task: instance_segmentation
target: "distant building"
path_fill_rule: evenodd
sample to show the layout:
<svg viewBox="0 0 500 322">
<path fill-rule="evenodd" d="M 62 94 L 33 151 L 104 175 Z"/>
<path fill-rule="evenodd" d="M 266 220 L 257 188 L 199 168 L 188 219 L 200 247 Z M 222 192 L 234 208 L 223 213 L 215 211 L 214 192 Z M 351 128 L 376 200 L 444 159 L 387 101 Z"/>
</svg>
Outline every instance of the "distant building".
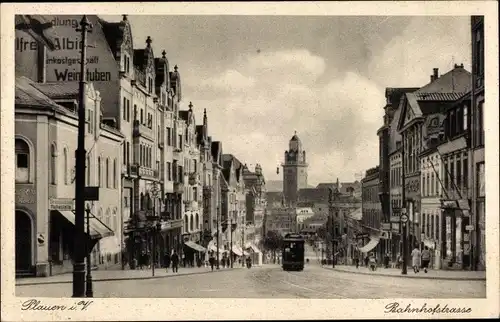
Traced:
<svg viewBox="0 0 500 322">
<path fill-rule="evenodd" d="M 380 228 L 382 220 L 381 206 L 379 200 L 378 188 L 379 184 L 379 167 L 377 166 L 366 171 L 366 174 L 362 181 L 362 218 L 361 222 L 364 233 L 368 234 L 368 242 L 364 242 L 362 247 L 360 247 L 360 251 L 366 254 L 373 251 L 376 253 L 378 258 L 382 258 L 383 247 L 380 247 L 381 234 Z"/>
<path fill-rule="evenodd" d="M 273 208 L 267 210 L 266 222 L 265 224 L 266 230 L 265 235 L 269 231 L 275 231 L 283 236 L 288 233 L 296 232 L 297 223 L 296 218 L 296 210 L 293 208 L 281 207 L 283 208 Z"/>
<path fill-rule="evenodd" d="M 305 220 L 314 216 L 314 213 L 311 207 L 297 207 L 296 210 L 296 214 L 297 232 L 301 232 L 304 230 L 305 226 L 304 224 Z"/>
<path fill-rule="evenodd" d="M 306 159 L 306 152 L 303 150 L 302 143 L 299 138 L 295 133 L 289 142 L 289 148 L 284 155 L 284 163 L 282 164 L 283 170 L 283 189 L 284 199 L 287 206 L 295 206 L 298 200 L 298 191 L 303 188 L 307 188 L 307 171 L 308 165 Z"/>
</svg>

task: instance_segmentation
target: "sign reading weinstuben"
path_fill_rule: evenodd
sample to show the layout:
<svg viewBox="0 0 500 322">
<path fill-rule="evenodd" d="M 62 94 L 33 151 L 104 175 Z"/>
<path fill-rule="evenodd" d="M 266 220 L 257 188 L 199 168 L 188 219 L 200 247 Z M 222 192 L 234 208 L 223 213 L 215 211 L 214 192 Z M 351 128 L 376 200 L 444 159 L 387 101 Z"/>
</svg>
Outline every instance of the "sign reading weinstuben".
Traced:
<svg viewBox="0 0 500 322">
<path fill-rule="evenodd" d="M 48 22 L 43 32 L 50 35 L 54 45 L 54 50 L 46 50 L 45 61 L 45 81 L 50 82 L 78 82 L 80 78 L 80 58 L 82 46 L 81 33 L 77 31 L 83 15 L 63 15 L 59 16 L 49 15 L 43 15 L 44 20 Z M 87 81 L 92 82 L 97 90 L 108 95 L 102 95 L 102 106 L 113 106 L 118 104 L 119 67 L 112 53 L 103 30 L 101 21 L 94 15 L 87 15 L 92 25 L 91 32 L 87 33 L 86 73 Z M 37 67 L 43 63 L 37 55 L 38 47 L 36 40 L 23 30 L 16 30 L 15 50 L 16 66 L 16 76 L 33 77 L 34 71 L 41 70 Z M 111 95 L 114 91 L 118 95 Z M 31 68 L 21 66 L 33 66 Z"/>
<path fill-rule="evenodd" d="M 74 200 L 69 198 L 51 198 L 49 201 L 49 206 L 50 210 L 69 211 L 73 210 Z"/>
</svg>

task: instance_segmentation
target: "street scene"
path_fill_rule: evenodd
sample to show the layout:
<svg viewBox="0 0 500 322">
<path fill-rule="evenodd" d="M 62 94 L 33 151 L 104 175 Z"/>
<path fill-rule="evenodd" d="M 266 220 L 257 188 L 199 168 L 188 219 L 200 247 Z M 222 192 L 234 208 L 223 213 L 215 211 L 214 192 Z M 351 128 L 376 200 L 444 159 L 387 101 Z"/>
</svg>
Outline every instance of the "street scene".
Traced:
<svg viewBox="0 0 500 322">
<path fill-rule="evenodd" d="M 462 272 L 454 275 L 454 280 L 447 280 L 447 274 L 437 274 L 424 279 L 417 279 L 412 276 L 407 278 L 401 277 L 399 272 L 389 272 L 379 276 L 369 273 L 367 268 L 360 268 L 356 271 L 349 267 L 337 266 L 336 270 L 319 264 L 319 259 L 312 249 L 305 254 L 310 261 L 302 272 L 285 272 L 278 264 L 266 264 L 260 267 L 248 269 L 242 267 L 211 272 L 208 268 L 180 270 L 178 274 L 161 272 L 156 279 L 129 274 L 121 271 L 104 271 L 101 277 L 109 280 L 95 282 L 94 296 L 107 298 L 118 297 L 191 298 L 207 297 L 215 298 L 282 298 L 313 299 L 317 298 L 340 299 L 395 298 L 482 298 L 486 296 L 485 275 L 478 272 Z M 59 278 L 44 284 L 23 285 L 22 283 L 40 283 L 41 280 L 21 281 L 16 288 L 16 296 L 29 297 L 65 297 L 71 288 L 70 279 Z M 102 278 L 95 273 L 97 279 Z"/>
<path fill-rule="evenodd" d="M 15 15 L 15 249 L 16 297 L 26 297 L 367 299 L 402 298 L 486 298 L 484 74 L 484 16 L 208 16 L 126 15 L 116 16 L 80 15 Z"/>
</svg>

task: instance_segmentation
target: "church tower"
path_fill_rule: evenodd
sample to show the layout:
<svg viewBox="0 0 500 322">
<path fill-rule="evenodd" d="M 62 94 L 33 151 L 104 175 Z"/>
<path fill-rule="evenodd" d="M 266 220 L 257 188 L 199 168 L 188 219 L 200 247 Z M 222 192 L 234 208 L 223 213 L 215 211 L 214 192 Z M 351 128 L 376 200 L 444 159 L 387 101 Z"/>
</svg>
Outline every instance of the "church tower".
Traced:
<svg viewBox="0 0 500 322">
<path fill-rule="evenodd" d="M 284 158 L 284 163 L 282 164 L 283 170 L 283 195 L 286 206 L 295 206 L 298 200 L 298 192 L 300 189 L 307 188 L 307 169 L 308 165 L 306 161 L 306 152 L 303 150 L 301 142 L 295 131 L 295 133 L 289 142 L 289 147 L 288 151 L 285 151 Z"/>
</svg>

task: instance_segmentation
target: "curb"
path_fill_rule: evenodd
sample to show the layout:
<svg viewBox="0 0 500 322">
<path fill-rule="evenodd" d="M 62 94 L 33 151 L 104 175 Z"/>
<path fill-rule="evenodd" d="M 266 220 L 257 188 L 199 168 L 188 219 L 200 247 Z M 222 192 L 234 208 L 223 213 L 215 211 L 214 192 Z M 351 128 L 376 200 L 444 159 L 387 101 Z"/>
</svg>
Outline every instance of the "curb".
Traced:
<svg viewBox="0 0 500 322">
<path fill-rule="evenodd" d="M 204 274 L 219 272 L 236 270 L 243 268 L 241 267 L 236 268 L 220 270 L 196 272 L 185 273 L 160 276 L 155 276 L 133 277 L 128 277 L 108 278 L 92 279 L 92 282 L 119 281 L 132 280 L 142 280 L 157 279 L 173 277 L 178 276 L 184 276 Z M 21 286 L 45 285 L 56 284 L 70 284 L 74 281 L 70 280 L 68 281 L 47 281 L 24 283 L 15 284 L 16 287 Z"/>
<path fill-rule="evenodd" d="M 322 266 L 322 268 L 338 272 L 345 273 L 374 276 L 393 277 L 399 278 L 418 279 L 444 280 L 463 281 L 486 281 L 486 278 L 478 277 L 465 278 L 455 277 L 437 277 L 433 276 L 427 277 L 423 275 L 418 276 L 412 275 L 401 275 L 379 274 L 373 274 L 365 272 L 359 271 L 351 271 L 340 269 Z"/>
</svg>

